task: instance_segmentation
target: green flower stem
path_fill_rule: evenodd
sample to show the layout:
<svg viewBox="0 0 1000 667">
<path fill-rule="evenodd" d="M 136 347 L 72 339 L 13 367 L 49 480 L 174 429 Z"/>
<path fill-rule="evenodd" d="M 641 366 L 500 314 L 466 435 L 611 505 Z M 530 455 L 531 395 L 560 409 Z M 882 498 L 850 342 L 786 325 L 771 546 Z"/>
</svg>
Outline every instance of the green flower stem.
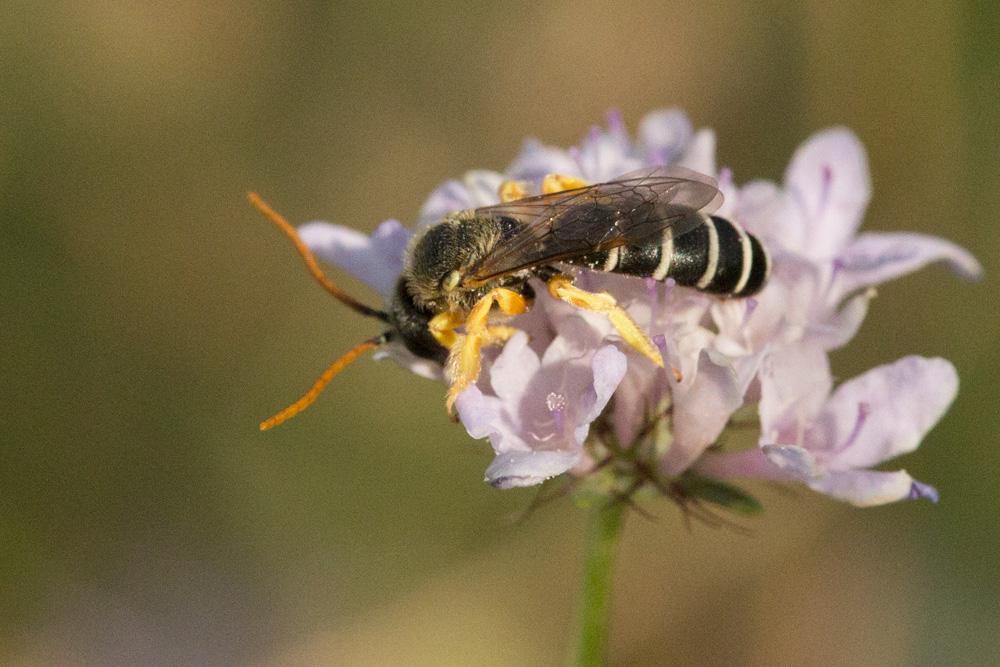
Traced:
<svg viewBox="0 0 1000 667">
<path fill-rule="evenodd" d="M 608 620 L 610 608 L 610 593 L 612 578 L 612 565 L 624 518 L 625 503 L 620 502 L 602 503 L 592 509 L 589 521 L 581 603 L 578 620 L 578 642 L 573 664 L 581 666 L 604 665 L 608 635 Z"/>
</svg>

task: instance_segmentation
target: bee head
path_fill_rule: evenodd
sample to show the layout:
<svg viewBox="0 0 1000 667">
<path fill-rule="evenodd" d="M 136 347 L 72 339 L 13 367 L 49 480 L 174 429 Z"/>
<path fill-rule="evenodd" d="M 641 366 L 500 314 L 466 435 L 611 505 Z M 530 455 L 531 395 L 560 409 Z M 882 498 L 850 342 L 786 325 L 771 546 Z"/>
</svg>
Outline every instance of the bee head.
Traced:
<svg viewBox="0 0 1000 667">
<path fill-rule="evenodd" d="M 417 305 L 436 312 L 464 309 L 471 295 L 460 286 L 466 270 L 494 246 L 497 237 L 493 229 L 477 220 L 449 217 L 414 238 L 407 252 L 403 275 L 410 293 Z"/>
</svg>

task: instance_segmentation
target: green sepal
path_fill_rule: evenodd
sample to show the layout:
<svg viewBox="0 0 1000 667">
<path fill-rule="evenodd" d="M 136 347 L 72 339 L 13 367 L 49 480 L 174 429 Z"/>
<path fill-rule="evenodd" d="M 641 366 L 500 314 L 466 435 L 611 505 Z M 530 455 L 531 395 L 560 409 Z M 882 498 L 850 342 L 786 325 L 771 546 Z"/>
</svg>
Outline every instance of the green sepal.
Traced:
<svg viewBox="0 0 1000 667">
<path fill-rule="evenodd" d="M 720 506 L 737 513 L 747 515 L 759 514 L 763 509 L 763 505 L 754 497 L 739 487 L 720 481 L 686 473 L 679 478 L 677 482 L 687 497 L 699 499 Z"/>
</svg>

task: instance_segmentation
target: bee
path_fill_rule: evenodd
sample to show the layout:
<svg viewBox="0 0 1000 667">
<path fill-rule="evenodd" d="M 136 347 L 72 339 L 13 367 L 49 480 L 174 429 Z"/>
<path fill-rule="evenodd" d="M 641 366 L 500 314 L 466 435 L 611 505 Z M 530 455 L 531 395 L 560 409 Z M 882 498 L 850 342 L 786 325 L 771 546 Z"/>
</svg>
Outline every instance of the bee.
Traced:
<svg viewBox="0 0 1000 667">
<path fill-rule="evenodd" d="M 527 311 L 535 297 L 532 279 L 542 282 L 551 296 L 581 309 L 604 313 L 624 341 L 661 368 L 664 362 L 657 347 L 610 294 L 588 292 L 573 284 L 572 267 L 666 281 L 727 297 L 748 297 L 760 291 L 770 272 L 770 257 L 759 240 L 735 223 L 714 214 L 723 200 L 715 179 L 687 169 L 672 166 L 640 169 L 608 182 L 589 185 L 577 178 L 549 175 L 542 183 L 542 195 L 526 196 L 517 182 L 503 184 L 500 204 L 453 213 L 416 234 L 406 250 L 403 269 L 386 310 L 374 309 L 349 296 L 326 277 L 293 227 L 252 192 L 249 200 L 294 242 L 314 277 L 347 307 L 386 324 L 385 332 L 357 346 L 331 365 L 302 398 L 264 422 L 263 431 L 287 420 L 311 404 L 330 380 L 363 353 L 396 340 L 417 356 L 443 365 L 450 382 L 446 403 L 449 413 L 459 393 L 478 379 L 482 346 L 501 344 L 516 332 L 504 319 Z"/>
</svg>

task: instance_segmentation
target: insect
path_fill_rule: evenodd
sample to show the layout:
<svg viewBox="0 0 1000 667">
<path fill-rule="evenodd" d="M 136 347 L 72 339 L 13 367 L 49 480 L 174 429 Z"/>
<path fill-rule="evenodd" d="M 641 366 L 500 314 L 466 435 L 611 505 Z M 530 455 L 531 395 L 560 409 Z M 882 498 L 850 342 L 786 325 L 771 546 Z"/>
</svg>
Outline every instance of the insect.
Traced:
<svg viewBox="0 0 1000 667">
<path fill-rule="evenodd" d="M 285 421 L 310 405 L 331 379 L 364 352 L 397 340 L 416 356 L 444 364 L 450 383 L 446 403 L 449 413 L 459 393 L 479 378 L 481 347 L 505 342 L 516 330 L 502 321 L 527 310 L 536 294 L 530 280 L 542 280 L 551 296 L 583 309 L 603 313 L 626 342 L 656 365 L 665 366 L 659 350 L 609 293 L 590 293 L 574 285 L 568 266 L 663 280 L 730 297 L 747 297 L 762 289 L 770 269 L 770 258 L 759 240 L 731 221 L 712 215 L 723 199 L 713 178 L 680 167 L 654 167 L 628 173 L 612 181 L 590 185 L 574 177 L 550 175 L 543 182 L 541 195 L 526 197 L 519 183 L 507 182 L 500 188 L 501 204 L 453 213 L 417 234 L 408 247 L 402 272 L 386 311 L 372 308 L 349 296 L 327 278 L 292 226 L 252 192 L 249 200 L 293 240 L 314 277 L 334 296 L 357 312 L 383 321 L 386 331 L 354 348 L 327 368 L 310 390 L 297 401 L 261 424 L 264 431 Z"/>
</svg>

